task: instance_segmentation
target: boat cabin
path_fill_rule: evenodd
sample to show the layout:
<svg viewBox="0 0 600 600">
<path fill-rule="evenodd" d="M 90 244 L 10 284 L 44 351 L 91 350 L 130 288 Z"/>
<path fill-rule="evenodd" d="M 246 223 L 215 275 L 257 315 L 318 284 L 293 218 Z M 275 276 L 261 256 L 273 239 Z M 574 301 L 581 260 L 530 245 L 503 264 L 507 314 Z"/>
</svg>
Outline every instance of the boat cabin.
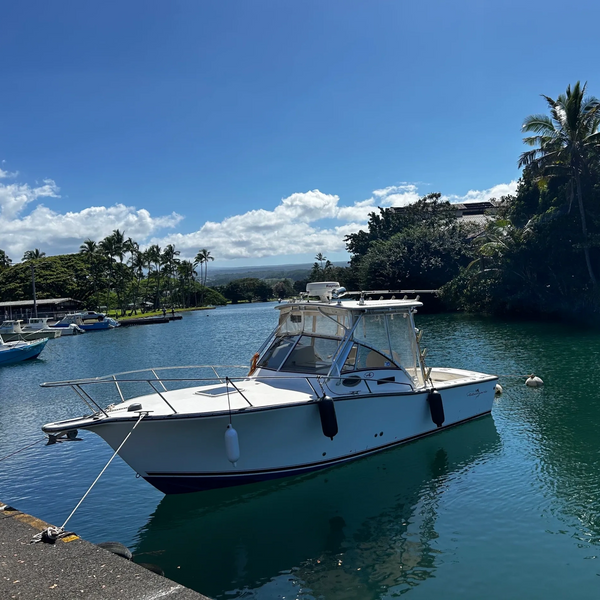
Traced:
<svg viewBox="0 0 600 600">
<path fill-rule="evenodd" d="M 9 334 L 9 333 L 13 334 L 17 334 L 24 333 L 21 326 L 22 320 L 4 320 L 0 326 L 0 333 Z"/>
<path fill-rule="evenodd" d="M 425 378 L 424 369 L 412 313 L 423 304 L 415 300 L 361 300 L 340 300 L 336 302 L 308 301 L 291 302 L 279 306 L 280 314 L 278 327 L 260 350 L 256 367 L 272 373 L 288 374 L 317 375 L 345 379 L 351 375 L 355 379 L 388 377 L 394 381 L 406 381 L 414 388 L 423 387 Z"/>
<path fill-rule="evenodd" d="M 64 316 L 55 326 L 60 327 L 66 327 L 72 324 L 80 326 L 84 324 L 83 320 L 81 317 L 81 313 L 71 313 Z"/>
<path fill-rule="evenodd" d="M 48 328 L 48 323 L 49 317 L 32 317 L 34 318 L 29 318 L 28 323 L 24 327 L 24 329 L 29 330 L 40 330 Z"/>
</svg>

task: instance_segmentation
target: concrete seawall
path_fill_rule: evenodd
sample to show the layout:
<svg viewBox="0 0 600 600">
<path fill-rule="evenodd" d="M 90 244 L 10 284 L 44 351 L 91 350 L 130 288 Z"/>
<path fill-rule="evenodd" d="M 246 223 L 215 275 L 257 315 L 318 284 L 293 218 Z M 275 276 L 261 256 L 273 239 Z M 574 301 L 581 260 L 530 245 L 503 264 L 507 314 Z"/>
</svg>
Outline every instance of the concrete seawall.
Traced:
<svg viewBox="0 0 600 600">
<path fill-rule="evenodd" d="M 2 599 L 34 600 L 41 599 L 72 600 L 78 598 L 89 600 L 158 600 L 164 598 L 168 600 L 210 600 L 204 596 L 80 538 L 76 535 L 71 535 L 58 540 L 54 544 L 44 543 L 30 543 L 33 537 L 50 525 L 45 522 L 0 503 L 0 595 Z"/>
</svg>

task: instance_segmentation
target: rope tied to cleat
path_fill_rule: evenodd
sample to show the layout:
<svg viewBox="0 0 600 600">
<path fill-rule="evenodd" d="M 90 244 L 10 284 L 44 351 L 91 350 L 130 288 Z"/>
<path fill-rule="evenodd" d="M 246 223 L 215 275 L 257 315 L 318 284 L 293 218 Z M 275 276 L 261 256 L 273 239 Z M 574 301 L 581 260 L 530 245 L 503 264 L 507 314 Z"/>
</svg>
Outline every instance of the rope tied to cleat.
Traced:
<svg viewBox="0 0 600 600">
<path fill-rule="evenodd" d="M 138 419 L 129 433 L 128 433 L 94 481 L 69 515 L 61 527 L 50 526 L 38 534 L 33 537 L 30 543 L 35 543 L 42 542 L 54 544 L 56 540 L 71 534 L 65 531 L 66 525 L 89 494 L 100 478 L 117 455 L 144 417 L 149 414 L 146 412 L 140 412 Z"/>
</svg>

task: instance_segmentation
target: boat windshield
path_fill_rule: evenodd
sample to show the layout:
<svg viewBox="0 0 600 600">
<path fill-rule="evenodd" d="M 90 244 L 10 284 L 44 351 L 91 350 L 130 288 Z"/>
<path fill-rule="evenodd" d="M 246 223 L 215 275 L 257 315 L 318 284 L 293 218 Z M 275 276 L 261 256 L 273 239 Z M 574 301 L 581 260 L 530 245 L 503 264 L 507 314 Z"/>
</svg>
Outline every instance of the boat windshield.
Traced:
<svg viewBox="0 0 600 600">
<path fill-rule="evenodd" d="M 333 358 L 340 343 L 338 339 L 318 337 L 307 335 L 289 336 L 277 338 L 263 357 L 258 365 L 258 367 L 295 373 L 327 374 L 331 367 Z"/>
<path fill-rule="evenodd" d="M 422 383 L 422 372 L 413 321 L 408 311 L 354 314 L 350 311 L 327 307 L 303 307 L 291 307 L 280 315 L 279 324 L 269 347 L 262 356 L 257 366 L 262 368 L 293 373 L 328 374 L 336 362 L 335 370 L 345 372 L 377 369 L 403 369 L 417 383 Z M 353 320 L 359 318 L 357 325 L 352 329 Z"/>
</svg>

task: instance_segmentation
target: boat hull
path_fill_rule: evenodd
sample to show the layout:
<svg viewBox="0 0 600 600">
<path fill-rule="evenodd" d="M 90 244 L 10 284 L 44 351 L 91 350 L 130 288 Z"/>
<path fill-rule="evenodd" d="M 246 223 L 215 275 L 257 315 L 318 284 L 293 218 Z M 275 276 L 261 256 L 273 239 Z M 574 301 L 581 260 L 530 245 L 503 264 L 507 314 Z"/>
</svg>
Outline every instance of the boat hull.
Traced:
<svg viewBox="0 0 600 600">
<path fill-rule="evenodd" d="M 98 321 L 100 322 L 88 323 L 83 323 L 78 326 L 85 331 L 89 331 L 104 330 L 111 329 L 115 327 L 114 325 L 106 321 Z M 52 326 L 58 329 L 67 328 L 69 324 L 61 324 L 60 322 Z"/>
<path fill-rule="evenodd" d="M 146 416 L 120 451 L 121 458 L 150 483 L 164 493 L 182 493 L 250 483 L 311 472 L 369 455 L 490 413 L 492 408 L 496 378 L 491 376 L 488 380 L 459 385 L 448 385 L 440 389 L 445 419 L 441 428 L 434 423 L 427 391 L 408 394 L 385 394 L 366 397 L 347 396 L 336 399 L 334 403 L 339 432 L 331 439 L 325 436 L 318 402 L 246 410 L 232 413 L 231 422 L 239 438 L 240 457 L 234 466 L 227 458 L 224 435 L 231 418 L 228 414 Z M 116 450 L 138 419 L 133 413 L 129 419 L 117 419 L 84 428 L 95 432 Z"/>
<path fill-rule="evenodd" d="M 54 339 L 61 336 L 61 331 L 33 330 L 28 330 L 24 329 L 22 332 L 16 333 L 4 333 L 0 332 L 0 335 L 5 342 L 24 340 L 25 341 L 31 341 L 43 339 Z"/>
<path fill-rule="evenodd" d="M 41 352 L 45 346 L 47 338 L 33 342 L 34 343 L 0 351 L 0 366 L 9 365 L 36 358 Z"/>
</svg>

